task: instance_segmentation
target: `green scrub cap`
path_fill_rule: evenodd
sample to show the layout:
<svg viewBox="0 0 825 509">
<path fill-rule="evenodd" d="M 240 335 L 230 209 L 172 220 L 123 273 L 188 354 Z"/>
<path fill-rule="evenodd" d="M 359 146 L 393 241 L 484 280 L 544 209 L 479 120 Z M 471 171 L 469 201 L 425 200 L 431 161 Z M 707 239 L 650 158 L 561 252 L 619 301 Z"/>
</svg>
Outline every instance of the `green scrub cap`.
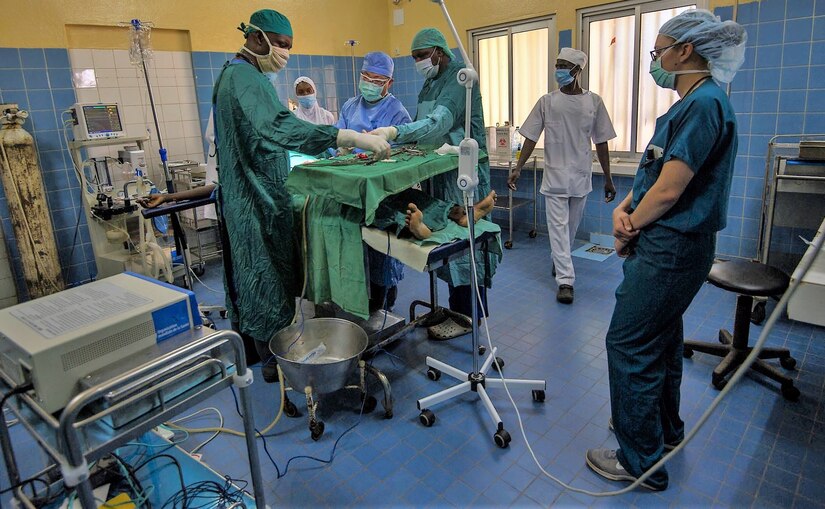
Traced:
<svg viewBox="0 0 825 509">
<path fill-rule="evenodd" d="M 450 49 L 444 36 L 437 28 L 425 28 L 418 32 L 413 39 L 411 47 L 411 51 L 428 48 L 435 47 L 441 48 L 446 55 L 452 60 L 455 60 L 455 56 Z"/>
<path fill-rule="evenodd" d="M 257 28 L 264 32 L 270 32 L 293 37 L 293 32 L 291 24 L 287 17 L 277 11 L 270 9 L 262 9 L 253 13 L 250 18 L 249 25 L 241 24 L 241 28 L 246 36 Z"/>
</svg>

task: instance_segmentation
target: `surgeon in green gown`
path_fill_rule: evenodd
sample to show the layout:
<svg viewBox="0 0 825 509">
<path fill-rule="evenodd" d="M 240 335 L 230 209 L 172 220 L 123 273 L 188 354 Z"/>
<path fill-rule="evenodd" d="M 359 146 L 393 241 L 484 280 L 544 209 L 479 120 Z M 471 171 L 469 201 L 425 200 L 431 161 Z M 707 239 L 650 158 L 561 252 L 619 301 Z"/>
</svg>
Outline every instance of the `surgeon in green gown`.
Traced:
<svg viewBox="0 0 825 509">
<path fill-rule="evenodd" d="M 214 87 L 213 96 L 220 182 L 218 192 L 218 202 L 224 228 L 225 285 L 227 296 L 227 307 L 233 326 L 244 338 L 246 346 L 252 343 L 263 361 L 270 360 L 267 342 L 274 333 L 292 322 L 295 311 L 295 297 L 300 294 L 301 268 L 292 210 L 292 199 L 285 186 L 289 170 L 289 150 L 312 154 L 338 147 L 353 147 L 372 152 L 377 159 L 387 158 L 390 150 L 389 144 L 379 137 L 330 126 L 314 125 L 297 118 L 280 101 L 266 74 L 276 73 L 285 68 L 293 42 L 293 32 L 289 19 L 276 11 L 264 8 L 252 14 L 248 25 L 240 24 L 246 41 L 234 58 L 225 65 Z M 265 364 L 264 378 L 273 381 L 275 372 L 274 362 Z"/>
<path fill-rule="evenodd" d="M 417 33 L 412 42 L 411 55 L 415 61 L 416 71 L 424 77 L 425 81 L 418 97 L 415 121 L 407 124 L 377 129 L 371 132 L 399 144 L 417 142 L 421 148 L 436 148 L 445 143 L 458 146 L 465 134 L 466 89 L 457 82 L 457 73 L 465 66 L 460 62 L 456 62 L 443 34 L 435 28 L 425 28 Z M 470 287 L 471 267 L 468 255 L 439 270 L 438 275 L 449 284 L 449 309 L 470 317 L 474 300 Z M 457 169 L 433 178 L 433 193 L 435 197 L 450 203 L 464 203 L 463 196 L 457 185 Z M 480 91 L 476 83 L 472 93 L 471 137 L 478 142 L 479 149 L 486 152 L 486 137 Z M 429 329 L 430 336 L 437 339 L 444 339 L 469 331 L 467 325 L 446 323 Z M 479 185 L 475 192 L 477 200 L 491 192 L 489 163 L 485 160 L 479 163 L 478 172 Z M 479 314 L 487 312 L 485 281 L 490 282 L 484 273 L 483 258 L 479 255 L 477 261 L 479 288 L 484 305 Z"/>
</svg>

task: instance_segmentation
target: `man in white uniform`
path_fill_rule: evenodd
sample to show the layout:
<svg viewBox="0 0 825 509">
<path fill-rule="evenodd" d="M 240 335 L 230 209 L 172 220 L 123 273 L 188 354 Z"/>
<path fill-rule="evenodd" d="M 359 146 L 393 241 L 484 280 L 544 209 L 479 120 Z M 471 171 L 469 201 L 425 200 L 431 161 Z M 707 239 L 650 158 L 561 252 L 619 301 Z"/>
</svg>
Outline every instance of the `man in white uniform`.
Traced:
<svg viewBox="0 0 825 509">
<path fill-rule="evenodd" d="M 613 201 L 616 193 L 611 177 L 607 141 L 617 136 L 602 100 L 597 94 L 581 89 L 578 78 L 587 61 L 586 53 L 570 48 L 563 48 L 557 57 L 555 76 L 560 88 L 540 98 L 518 132 L 525 138 L 520 158 L 508 179 L 508 184 L 513 191 L 523 166 L 530 157 L 541 134 L 544 133 L 544 171 L 541 192 L 545 197 L 547 222 L 556 279 L 558 286 L 557 301 L 567 304 L 573 303 L 575 274 L 570 251 L 583 214 L 587 195 L 592 191 L 591 140 L 596 146 L 596 152 L 605 177 L 605 202 Z"/>
</svg>

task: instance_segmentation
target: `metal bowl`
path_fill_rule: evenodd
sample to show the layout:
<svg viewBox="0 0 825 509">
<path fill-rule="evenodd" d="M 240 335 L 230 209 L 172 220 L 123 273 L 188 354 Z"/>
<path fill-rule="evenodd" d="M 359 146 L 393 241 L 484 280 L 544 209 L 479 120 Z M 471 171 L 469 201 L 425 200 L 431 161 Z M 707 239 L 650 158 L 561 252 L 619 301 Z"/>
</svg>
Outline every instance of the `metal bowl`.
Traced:
<svg viewBox="0 0 825 509">
<path fill-rule="evenodd" d="M 360 356 L 369 344 L 366 332 L 359 326 L 349 321 L 336 318 L 312 318 L 292 325 L 277 332 L 269 342 L 269 349 L 276 358 L 278 363 L 293 389 L 300 390 L 310 386 L 315 393 L 329 393 L 344 387 L 349 376 L 354 372 Z"/>
</svg>

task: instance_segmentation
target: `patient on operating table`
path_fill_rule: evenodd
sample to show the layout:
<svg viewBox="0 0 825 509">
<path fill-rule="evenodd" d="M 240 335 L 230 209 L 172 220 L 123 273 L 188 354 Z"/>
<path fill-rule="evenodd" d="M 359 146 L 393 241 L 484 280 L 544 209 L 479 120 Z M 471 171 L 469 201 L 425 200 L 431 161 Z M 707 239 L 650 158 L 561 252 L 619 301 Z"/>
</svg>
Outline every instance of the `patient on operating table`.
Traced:
<svg viewBox="0 0 825 509">
<path fill-rule="evenodd" d="M 467 212 L 463 206 L 435 198 L 424 192 L 416 189 L 409 189 L 388 197 L 381 201 L 376 211 L 374 225 L 380 229 L 395 232 L 399 237 L 412 236 L 421 240 L 429 238 L 433 232 L 446 228 L 448 219 L 464 227 L 468 226 Z M 496 199 L 496 191 L 491 191 L 486 197 L 474 205 L 473 209 L 475 222 L 487 215 L 493 210 Z"/>
</svg>

